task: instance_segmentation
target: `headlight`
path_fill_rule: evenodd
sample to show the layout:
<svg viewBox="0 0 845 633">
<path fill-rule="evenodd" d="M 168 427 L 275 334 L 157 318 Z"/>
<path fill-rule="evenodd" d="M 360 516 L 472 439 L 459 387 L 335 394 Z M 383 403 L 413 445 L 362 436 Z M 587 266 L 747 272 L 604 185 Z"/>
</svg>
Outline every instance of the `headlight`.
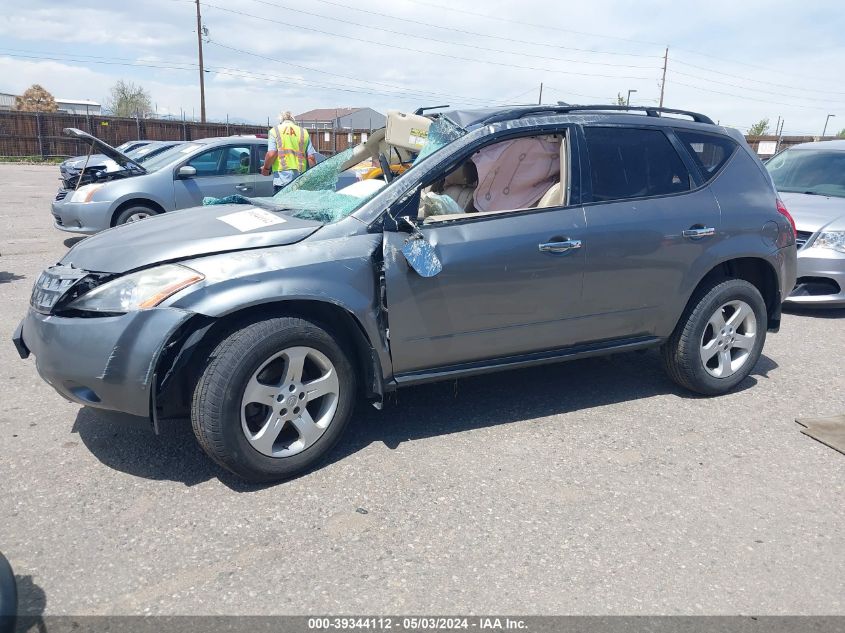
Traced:
<svg viewBox="0 0 845 633">
<path fill-rule="evenodd" d="M 79 310 L 99 312 L 116 312 L 120 313 L 154 307 L 177 292 L 205 278 L 202 274 L 184 266 L 174 264 L 170 264 L 133 273 L 113 280 L 95 288 L 69 303 L 67 308 Z"/>
<path fill-rule="evenodd" d="M 820 233 L 812 245 L 814 247 L 831 249 L 845 254 L 845 231 L 828 231 Z"/>
<path fill-rule="evenodd" d="M 103 184 L 89 184 L 83 186 L 76 190 L 74 192 L 69 202 L 78 203 L 86 203 L 90 202 L 95 192 L 104 186 Z"/>
</svg>

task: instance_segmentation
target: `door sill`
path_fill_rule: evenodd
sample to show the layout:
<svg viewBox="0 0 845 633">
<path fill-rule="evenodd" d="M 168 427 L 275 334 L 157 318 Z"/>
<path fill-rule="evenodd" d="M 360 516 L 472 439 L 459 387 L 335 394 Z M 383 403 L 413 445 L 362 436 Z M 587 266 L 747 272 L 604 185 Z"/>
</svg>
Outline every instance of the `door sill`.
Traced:
<svg viewBox="0 0 845 633">
<path fill-rule="evenodd" d="M 447 379 L 477 375 L 544 364 L 621 352 L 633 351 L 659 345 L 663 339 L 652 336 L 605 341 L 522 355 L 485 360 L 396 374 L 393 380 L 394 385 L 399 387 Z"/>
</svg>

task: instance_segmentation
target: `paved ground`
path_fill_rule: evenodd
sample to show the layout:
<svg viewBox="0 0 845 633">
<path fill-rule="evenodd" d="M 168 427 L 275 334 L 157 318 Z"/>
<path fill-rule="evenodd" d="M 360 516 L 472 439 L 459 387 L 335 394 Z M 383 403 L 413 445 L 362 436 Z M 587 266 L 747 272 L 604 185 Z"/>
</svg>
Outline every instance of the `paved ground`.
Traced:
<svg viewBox="0 0 845 633">
<path fill-rule="evenodd" d="M 801 434 L 793 418 L 844 413 L 845 312 L 785 316 L 781 333 L 770 338 L 754 374 L 735 393 L 716 399 L 698 399 L 676 389 L 660 371 L 655 353 L 624 355 L 410 389 L 379 413 L 363 405 L 329 465 L 294 481 L 264 489 L 243 486 L 205 460 L 186 425 L 169 426 L 159 438 L 144 428 L 67 403 L 38 378 L 32 360 L 20 361 L 8 339 L 23 313 L 35 275 L 66 252 L 66 237 L 51 228 L 48 208 L 58 169 L 0 165 L 4 196 L 0 206 L 0 447 L 0 544 L 21 577 L 23 608 L 32 614 L 193 613 L 268 614 L 297 613 L 670 613 L 845 614 L 845 457 Z"/>
</svg>

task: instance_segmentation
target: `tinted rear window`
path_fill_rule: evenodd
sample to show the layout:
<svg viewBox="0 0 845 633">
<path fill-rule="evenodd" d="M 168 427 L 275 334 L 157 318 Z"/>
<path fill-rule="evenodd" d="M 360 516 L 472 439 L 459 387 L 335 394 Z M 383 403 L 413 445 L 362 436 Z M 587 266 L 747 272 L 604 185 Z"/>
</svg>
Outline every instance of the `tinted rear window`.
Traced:
<svg viewBox="0 0 845 633">
<path fill-rule="evenodd" d="M 689 152 L 706 181 L 710 181 L 733 154 L 737 146 L 731 139 L 721 136 L 688 131 L 676 130 L 677 135 Z"/>
<path fill-rule="evenodd" d="M 690 190 L 690 178 L 685 165 L 665 134 L 658 130 L 606 127 L 585 127 L 585 132 L 590 162 L 593 200 L 597 202 L 664 195 Z"/>
</svg>

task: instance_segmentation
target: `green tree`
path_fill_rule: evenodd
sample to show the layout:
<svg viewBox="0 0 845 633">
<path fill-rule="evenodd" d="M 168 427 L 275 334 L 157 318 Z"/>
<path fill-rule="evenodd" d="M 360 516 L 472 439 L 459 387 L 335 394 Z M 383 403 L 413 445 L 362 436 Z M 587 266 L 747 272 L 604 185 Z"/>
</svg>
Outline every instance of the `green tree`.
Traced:
<svg viewBox="0 0 845 633">
<path fill-rule="evenodd" d="M 843 128 L 838 134 L 837 136 L 840 138 L 845 138 L 845 128 Z"/>
<path fill-rule="evenodd" d="M 769 118 L 764 118 L 752 125 L 749 129 L 748 136 L 760 136 L 768 134 L 769 130 Z"/>
<path fill-rule="evenodd" d="M 16 96 L 15 101 L 15 110 L 30 112 L 54 112 L 58 109 L 55 99 L 51 93 L 38 84 L 34 84 L 20 96 Z"/>
<path fill-rule="evenodd" d="M 151 97 L 149 93 L 141 86 L 119 79 L 110 89 L 110 95 L 106 102 L 106 108 L 109 113 L 115 116 L 126 117 L 146 117 L 153 112 Z"/>
<path fill-rule="evenodd" d="M 616 101 L 616 105 L 622 106 L 626 105 L 626 98 L 620 93 L 618 93 L 617 96 Z"/>
</svg>

